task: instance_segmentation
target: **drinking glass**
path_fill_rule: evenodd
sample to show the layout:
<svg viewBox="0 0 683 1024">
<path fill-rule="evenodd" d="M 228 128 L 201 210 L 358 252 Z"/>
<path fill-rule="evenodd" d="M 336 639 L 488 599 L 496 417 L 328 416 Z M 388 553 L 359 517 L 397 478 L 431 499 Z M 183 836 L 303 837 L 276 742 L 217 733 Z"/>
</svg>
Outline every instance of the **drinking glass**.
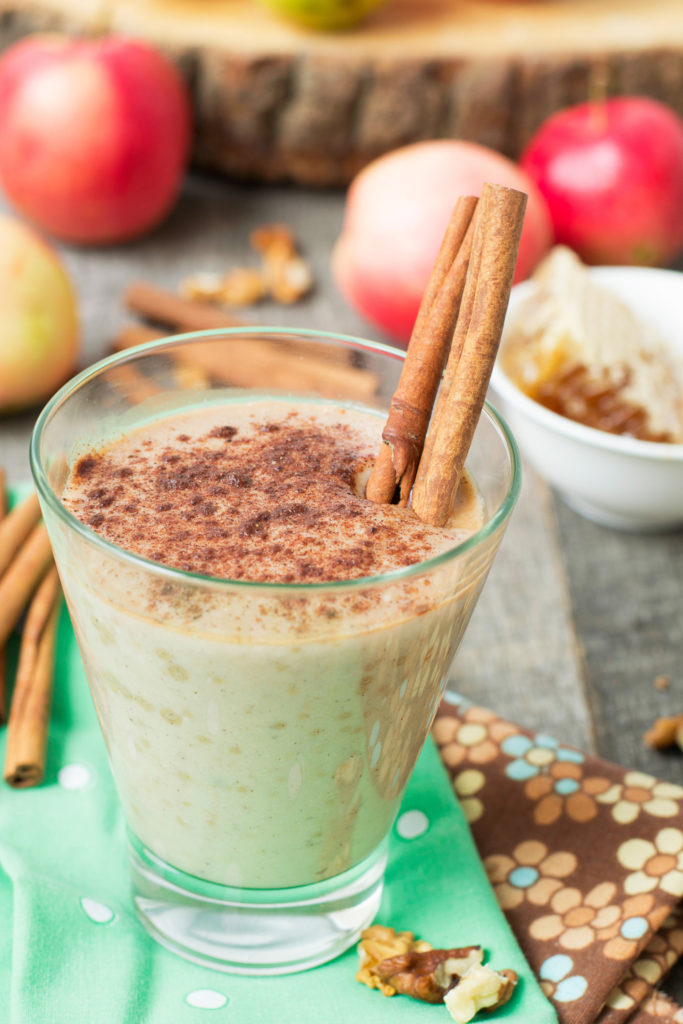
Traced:
<svg viewBox="0 0 683 1024">
<path fill-rule="evenodd" d="M 113 356 L 84 371 L 56 394 L 39 416 L 31 446 L 32 469 L 127 825 L 133 901 L 142 923 L 159 942 L 189 959 L 221 969 L 250 974 L 286 973 L 320 964 L 347 949 L 372 920 L 380 903 L 388 836 L 407 781 L 433 721 L 453 658 L 501 539 L 519 489 L 519 463 L 514 443 L 500 416 L 489 406 L 483 412 L 466 465 L 483 500 L 484 524 L 471 537 L 440 556 L 374 577 L 326 583 L 258 583 L 208 577 L 158 564 L 108 542 L 76 518 L 60 501 L 72 466 L 87 450 L 105 445 L 155 419 L 256 399 L 335 403 L 385 415 L 405 354 L 380 344 L 314 331 L 260 328 L 204 332 L 161 340 Z"/>
</svg>

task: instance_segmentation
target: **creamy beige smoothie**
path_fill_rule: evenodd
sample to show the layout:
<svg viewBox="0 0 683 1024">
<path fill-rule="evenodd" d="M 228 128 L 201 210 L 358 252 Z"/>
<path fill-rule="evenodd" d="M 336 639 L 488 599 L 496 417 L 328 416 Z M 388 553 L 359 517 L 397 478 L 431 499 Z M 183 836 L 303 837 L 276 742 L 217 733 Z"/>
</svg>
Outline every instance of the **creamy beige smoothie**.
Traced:
<svg viewBox="0 0 683 1024">
<path fill-rule="evenodd" d="M 380 441 L 384 415 L 324 400 L 312 402 L 257 398 L 222 402 L 154 420 L 96 449 L 77 452 L 61 501 L 79 520 L 115 545 L 162 565 L 217 579 L 201 591 L 178 582 L 178 573 L 147 578 L 136 565 L 57 550 L 63 582 L 128 823 L 141 842 L 165 862 L 194 876 L 232 886 L 275 888 L 313 883 L 336 875 L 368 858 L 386 834 L 442 692 L 445 676 L 494 553 L 484 545 L 480 558 L 386 583 L 370 579 L 440 555 L 476 531 L 485 519 L 481 499 L 467 477 L 447 529 L 427 527 L 410 510 L 372 504 L 361 495 Z M 69 538 L 54 537 L 57 548 Z"/>
</svg>

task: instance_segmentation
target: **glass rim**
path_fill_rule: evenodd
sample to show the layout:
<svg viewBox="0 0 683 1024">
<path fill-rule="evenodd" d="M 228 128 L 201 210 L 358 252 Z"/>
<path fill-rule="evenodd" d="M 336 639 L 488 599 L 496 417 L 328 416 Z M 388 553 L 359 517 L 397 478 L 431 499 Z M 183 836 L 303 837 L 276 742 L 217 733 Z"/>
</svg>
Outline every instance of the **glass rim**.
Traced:
<svg viewBox="0 0 683 1024">
<path fill-rule="evenodd" d="M 301 593 L 309 591 L 356 589 L 404 581 L 434 570 L 472 550 L 494 534 L 510 515 L 519 495 L 521 484 L 521 460 L 516 442 L 506 422 L 497 410 L 486 400 L 483 410 L 497 429 L 507 450 L 510 463 L 510 482 L 503 500 L 487 522 L 462 542 L 431 558 L 381 574 L 345 580 L 285 583 L 217 577 L 180 569 L 154 561 L 111 542 L 86 525 L 64 506 L 50 485 L 40 459 L 39 447 L 45 428 L 60 406 L 89 381 L 111 368 L 152 352 L 178 346 L 199 340 L 209 340 L 246 334 L 273 335 L 292 335 L 313 339 L 328 339 L 404 361 L 406 352 L 387 344 L 338 333 L 307 328 L 246 325 L 168 335 L 113 354 L 90 365 L 69 380 L 49 399 L 37 418 L 31 437 L 29 454 L 31 470 L 38 494 L 62 522 L 96 547 L 138 568 L 164 576 L 171 580 L 221 587 L 255 588 L 272 593 L 278 592 Z"/>
</svg>

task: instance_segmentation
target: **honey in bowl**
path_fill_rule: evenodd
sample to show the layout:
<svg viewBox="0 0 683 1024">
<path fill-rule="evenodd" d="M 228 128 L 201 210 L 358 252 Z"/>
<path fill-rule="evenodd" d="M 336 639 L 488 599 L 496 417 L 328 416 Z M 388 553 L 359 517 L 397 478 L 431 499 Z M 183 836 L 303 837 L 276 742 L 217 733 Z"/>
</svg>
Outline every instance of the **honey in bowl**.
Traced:
<svg viewBox="0 0 683 1024">
<path fill-rule="evenodd" d="M 654 328 L 639 319 L 607 289 L 596 284 L 574 252 L 558 245 L 533 275 L 534 290 L 518 305 L 500 358 L 505 373 L 521 391 L 553 412 L 596 429 L 648 441 L 683 443 L 683 386 L 680 368 Z"/>
</svg>

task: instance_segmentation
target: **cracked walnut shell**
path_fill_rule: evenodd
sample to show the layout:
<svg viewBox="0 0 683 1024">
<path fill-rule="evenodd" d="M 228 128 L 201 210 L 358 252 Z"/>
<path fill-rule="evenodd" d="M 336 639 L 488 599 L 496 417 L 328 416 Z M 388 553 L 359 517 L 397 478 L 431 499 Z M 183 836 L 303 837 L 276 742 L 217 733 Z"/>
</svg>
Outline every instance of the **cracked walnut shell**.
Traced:
<svg viewBox="0 0 683 1024">
<path fill-rule="evenodd" d="M 480 1010 L 495 1010 L 507 1003 L 513 993 L 518 980 L 516 972 L 507 969 L 499 972 L 481 964 L 470 968 L 452 989 L 444 996 L 444 1001 L 451 1017 L 457 1024 L 468 1024 Z"/>
<path fill-rule="evenodd" d="M 374 972 L 380 980 L 391 985 L 397 992 L 425 1002 L 434 1003 L 442 1003 L 445 995 L 471 967 L 481 964 L 483 960 L 483 951 L 479 945 L 461 948 L 432 950 L 420 952 L 414 950 L 382 961 L 374 967 Z"/>
<path fill-rule="evenodd" d="M 362 963 L 356 975 L 357 980 L 372 989 L 376 987 L 384 996 L 394 996 L 398 990 L 388 982 L 383 981 L 374 971 L 377 964 L 389 958 L 413 951 L 424 952 L 432 949 L 430 944 L 422 940 L 416 940 L 413 933 L 409 931 L 397 932 L 390 926 L 374 925 L 362 931 L 358 951 Z"/>
</svg>

